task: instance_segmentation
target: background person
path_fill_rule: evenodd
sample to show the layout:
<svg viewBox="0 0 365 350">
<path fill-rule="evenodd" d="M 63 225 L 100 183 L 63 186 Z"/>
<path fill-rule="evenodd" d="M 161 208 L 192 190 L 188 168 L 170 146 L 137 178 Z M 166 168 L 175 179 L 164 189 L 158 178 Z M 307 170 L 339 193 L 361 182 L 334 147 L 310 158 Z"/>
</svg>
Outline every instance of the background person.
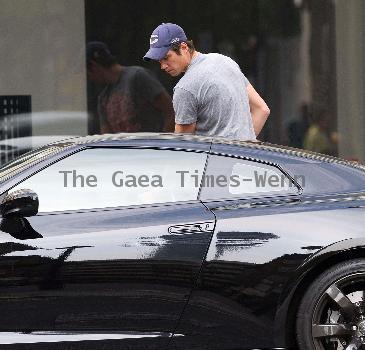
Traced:
<svg viewBox="0 0 365 350">
<path fill-rule="evenodd" d="M 336 155 L 336 150 L 337 138 L 336 134 L 330 131 L 329 122 L 331 119 L 329 112 L 323 109 L 316 117 L 313 121 L 306 133 L 304 139 L 304 149 L 320 153 L 331 155 Z"/>
<path fill-rule="evenodd" d="M 216 136 L 221 136 L 233 139 L 248 140 L 255 140 L 262 129 L 270 112 L 269 108 L 241 71 L 237 63 L 228 57 L 217 53 L 203 54 L 195 50 L 193 42 L 188 40 L 182 28 L 176 24 L 168 23 L 163 23 L 154 30 L 150 38 L 150 50 L 144 55 L 144 60 L 156 60 L 160 62 L 161 69 L 173 77 L 185 73 L 175 87 L 173 97 L 173 104 L 175 112 L 175 132 L 182 133 L 193 133 Z"/>
<path fill-rule="evenodd" d="M 100 125 L 101 133 L 136 132 L 146 132 L 173 131 L 174 113 L 171 98 L 160 82 L 151 75 L 145 68 L 137 66 L 124 66 L 120 65 L 110 51 L 106 44 L 101 42 L 89 42 L 86 47 L 87 63 L 87 70 L 88 78 L 95 83 L 104 87 L 98 98 L 98 111 L 101 127 Z"/>
<path fill-rule="evenodd" d="M 294 120 L 289 124 L 287 128 L 288 144 L 289 146 L 297 148 L 303 148 L 304 140 L 305 135 L 309 127 L 311 118 L 311 114 L 309 106 L 303 102 L 300 107 L 300 118 Z"/>
</svg>

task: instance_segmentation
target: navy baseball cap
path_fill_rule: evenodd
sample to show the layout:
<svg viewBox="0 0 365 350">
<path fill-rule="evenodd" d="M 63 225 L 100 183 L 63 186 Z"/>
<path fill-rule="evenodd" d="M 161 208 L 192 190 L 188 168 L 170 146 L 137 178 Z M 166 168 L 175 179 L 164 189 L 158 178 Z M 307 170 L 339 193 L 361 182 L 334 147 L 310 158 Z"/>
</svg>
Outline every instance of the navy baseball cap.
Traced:
<svg viewBox="0 0 365 350">
<path fill-rule="evenodd" d="M 92 41 L 87 43 L 86 48 L 86 56 L 87 64 L 89 64 L 92 60 L 102 65 L 107 65 L 116 61 L 115 56 L 112 55 L 108 47 L 105 43 L 98 41 Z"/>
<path fill-rule="evenodd" d="M 171 23 L 161 23 L 152 33 L 150 39 L 150 48 L 143 58 L 145 61 L 154 60 L 161 60 L 167 53 L 173 44 L 186 41 L 187 39 L 183 29 L 179 26 L 175 24 Z"/>
</svg>

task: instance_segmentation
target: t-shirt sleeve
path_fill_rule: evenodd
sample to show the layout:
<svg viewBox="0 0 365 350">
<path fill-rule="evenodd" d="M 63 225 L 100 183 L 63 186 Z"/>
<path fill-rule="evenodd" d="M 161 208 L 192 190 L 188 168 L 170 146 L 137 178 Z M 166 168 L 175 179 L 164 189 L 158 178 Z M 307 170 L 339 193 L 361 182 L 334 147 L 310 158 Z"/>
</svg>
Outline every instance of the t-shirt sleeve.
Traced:
<svg viewBox="0 0 365 350">
<path fill-rule="evenodd" d="M 190 92 L 182 88 L 175 87 L 174 91 L 173 100 L 173 105 L 175 113 L 175 124 L 191 124 L 197 121 L 198 108 L 198 104 L 195 96 Z"/>
<path fill-rule="evenodd" d="M 243 73 L 244 82 L 246 89 L 249 84 L 250 86 L 250 82 L 249 81 Z"/>
<path fill-rule="evenodd" d="M 165 90 L 161 83 L 154 77 L 145 69 L 141 67 L 136 74 L 135 79 L 135 83 L 136 93 L 142 96 L 147 100 L 152 103 L 159 94 Z"/>
</svg>

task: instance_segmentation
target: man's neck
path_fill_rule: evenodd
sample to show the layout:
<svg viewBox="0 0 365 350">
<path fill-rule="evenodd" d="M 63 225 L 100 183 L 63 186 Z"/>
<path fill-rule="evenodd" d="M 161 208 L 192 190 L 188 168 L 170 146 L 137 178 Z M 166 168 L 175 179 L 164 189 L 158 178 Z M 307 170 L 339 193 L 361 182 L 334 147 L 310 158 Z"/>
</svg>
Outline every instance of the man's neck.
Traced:
<svg viewBox="0 0 365 350">
<path fill-rule="evenodd" d="M 122 72 L 123 68 L 124 67 L 119 64 L 114 64 L 116 65 L 111 66 L 108 73 L 108 84 L 113 84 L 117 83 L 119 79 Z"/>
<path fill-rule="evenodd" d="M 197 56 L 201 53 L 197 51 L 194 51 L 192 55 L 192 59 L 191 57 L 192 60 L 197 57 Z"/>
<path fill-rule="evenodd" d="M 199 55 L 200 55 L 200 52 L 196 51 L 194 51 L 191 55 L 190 60 L 187 66 L 185 71 L 187 71 L 189 68 L 193 60 Z"/>
<path fill-rule="evenodd" d="M 191 56 L 189 64 L 190 65 L 193 59 L 197 57 L 200 53 L 200 52 L 194 50 L 194 51 L 191 55 Z"/>
</svg>

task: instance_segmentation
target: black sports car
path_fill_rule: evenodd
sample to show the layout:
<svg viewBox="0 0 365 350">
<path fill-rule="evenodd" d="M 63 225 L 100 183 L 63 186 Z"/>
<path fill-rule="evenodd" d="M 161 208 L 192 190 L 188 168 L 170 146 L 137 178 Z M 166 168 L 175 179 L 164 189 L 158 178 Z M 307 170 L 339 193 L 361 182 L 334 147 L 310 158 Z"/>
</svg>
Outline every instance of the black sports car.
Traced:
<svg viewBox="0 0 365 350">
<path fill-rule="evenodd" d="M 84 137 L 58 142 L 28 153 L 0 168 L 1 201 L 0 266 L 0 349 L 264 349 L 365 349 L 365 166 L 322 155 L 262 143 L 234 142 L 208 137 L 148 134 L 121 134 Z"/>
</svg>

